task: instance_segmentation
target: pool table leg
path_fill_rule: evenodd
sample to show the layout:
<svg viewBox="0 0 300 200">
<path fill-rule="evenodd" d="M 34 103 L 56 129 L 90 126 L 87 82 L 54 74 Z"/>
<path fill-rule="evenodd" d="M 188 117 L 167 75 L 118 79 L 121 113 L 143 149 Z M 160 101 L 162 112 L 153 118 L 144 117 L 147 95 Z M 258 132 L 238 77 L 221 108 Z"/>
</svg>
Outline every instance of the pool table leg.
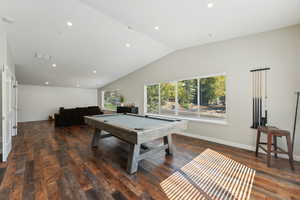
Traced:
<svg viewBox="0 0 300 200">
<path fill-rule="evenodd" d="M 170 134 L 166 136 L 165 135 L 163 139 L 164 141 L 164 145 L 168 145 L 168 148 L 166 150 L 166 154 L 169 155 L 173 155 L 173 150 L 172 139 L 172 135 Z"/>
<path fill-rule="evenodd" d="M 138 168 L 138 164 L 140 152 L 140 149 L 141 145 L 139 144 L 130 144 L 129 155 L 127 163 L 127 172 L 130 174 L 132 174 L 136 172 Z"/>
<path fill-rule="evenodd" d="M 92 139 L 92 143 L 91 144 L 92 148 L 97 148 L 98 146 L 99 139 L 101 138 L 101 130 L 99 129 L 95 129 L 95 131 Z"/>
</svg>

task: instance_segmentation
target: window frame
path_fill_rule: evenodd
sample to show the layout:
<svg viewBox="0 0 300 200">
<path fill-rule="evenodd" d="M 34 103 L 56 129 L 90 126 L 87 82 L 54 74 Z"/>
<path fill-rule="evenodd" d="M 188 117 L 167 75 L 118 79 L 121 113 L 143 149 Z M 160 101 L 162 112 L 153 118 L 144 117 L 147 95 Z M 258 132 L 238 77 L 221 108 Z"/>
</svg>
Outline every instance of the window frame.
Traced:
<svg viewBox="0 0 300 200">
<path fill-rule="evenodd" d="M 228 105 L 227 102 L 227 80 L 228 76 L 225 72 L 224 73 L 220 73 L 207 75 L 203 76 L 196 76 L 184 78 L 182 78 L 174 80 L 166 80 L 159 82 L 153 82 L 148 84 L 144 84 L 144 111 L 145 115 L 148 115 L 162 117 L 169 117 L 177 119 L 182 119 L 192 121 L 202 122 L 209 123 L 224 125 L 228 125 L 227 120 L 228 119 L 227 110 Z M 225 91 L 226 107 L 226 111 L 225 116 L 224 118 L 202 117 L 188 117 L 178 114 L 178 82 L 188 80 L 197 79 L 197 90 L 199 93 L 200 86 L 200 79 L 213 77 L 217 77 L 215 76 L 225 76 L 226 80 L 225 81 L 225 87 L 226 93 Z M 176 89 L 175 94 L 176 92 L 176 97 L 175 103 L 176 101 L 175 115 L 157 114 L 152 113 L 148 113 L 147 108 L 147 86 L 158 85 L 159 87 L 159 114 L 161 109 L 160 102 L 161 104 L 160 95 L 160 84 L 165 83 L 167 82 L 175 82 L 176 84 Z M 197 100 L 198 105 L 200 104 L 200 94 L 199 94 Z M 201 110 L 198 106 L 198 112 Z"/>
<path fill-rule="evenodd" d="M 112 109 L 107 108 L 103 105 L 105 105 L 105 92 L 111 92 L 118 91 L 119 95 L 120 93 L 120 89 L 114 89 L 110 90 L 102 90 L 101 99 L 101 106 L 103 110 L 112 111 L 117 111 Z"/>
</svg>

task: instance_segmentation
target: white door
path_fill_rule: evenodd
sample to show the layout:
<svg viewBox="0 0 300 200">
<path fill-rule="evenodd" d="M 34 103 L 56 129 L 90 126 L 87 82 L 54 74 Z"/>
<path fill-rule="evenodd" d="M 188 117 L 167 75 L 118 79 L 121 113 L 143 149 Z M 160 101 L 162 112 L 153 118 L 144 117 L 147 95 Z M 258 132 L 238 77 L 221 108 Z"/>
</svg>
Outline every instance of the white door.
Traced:
<svg viewBox="0 0 300 200">
<path fill-rule="evenodd" d="M 10 151 L 11 151 L 12 145 L 13 122 L 14 117 L 13 113 L 12 102 L 13 87 L 14 81 L 13 83 L 14 78 L 8 67 L 3 67 L 2 72 L 2 78 L 1 83 L 2 83 L 1 87 L 2 93 L 2 161 L 4 162 L 6 161 Z"/>
</svg>

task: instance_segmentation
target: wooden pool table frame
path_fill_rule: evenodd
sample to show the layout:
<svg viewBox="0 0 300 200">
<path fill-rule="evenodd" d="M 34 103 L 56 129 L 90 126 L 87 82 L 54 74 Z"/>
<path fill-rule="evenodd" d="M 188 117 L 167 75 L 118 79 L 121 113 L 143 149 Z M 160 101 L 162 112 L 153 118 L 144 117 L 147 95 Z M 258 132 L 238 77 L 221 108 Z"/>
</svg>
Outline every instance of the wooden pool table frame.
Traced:
<svg viewBox="0 0 300 200">
<path fill-rule="evenodd" d="M 126 142 L 130 145 L 129 154 L 127 164 L 127 172 L 130 174 L 137 172 L 138 166 L 138 162 L 159 152 L 165 150 L 167 155 L 173 155 L 172 136 L 171 138 L 172 133 L 179 132 L 187 128 L 187 121 L 185 120 L 167 119 L 156 117 L 147 116 L 131 114 L 125 114 L 131 116 L 162 120 L 169 121 L 170 123 L 157 126 L 150 129 L 142 130 L 137 130 L 107 123 L 104 116 L 125 115 L 123 114 L 107 114 L 100 117 L 94 116 L 85 116 L 85 123 L 96 129 L 95 130 L 91 145 L 94 149 L 98 147 L 99 140 L 104 138 L 113 136 L 118 138 Z M 144 152 L 140 154 L 141 145 L 148 142 L 155 140 L 163 137 L 164 144 L 160 146 L 155 147 L 148 149 Z M 110 134 L 103 134 L 103 130 L 109 133 Z"/>
</svg>

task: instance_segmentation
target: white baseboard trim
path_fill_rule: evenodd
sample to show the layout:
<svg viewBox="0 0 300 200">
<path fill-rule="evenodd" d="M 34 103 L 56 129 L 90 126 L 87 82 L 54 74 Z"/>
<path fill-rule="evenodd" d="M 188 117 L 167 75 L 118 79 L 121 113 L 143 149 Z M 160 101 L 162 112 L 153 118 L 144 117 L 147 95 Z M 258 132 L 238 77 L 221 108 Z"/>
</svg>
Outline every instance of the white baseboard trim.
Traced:
<svg viewBox="0 0 300 200">
<path fill-rule="evenodd" d="M 198 135 L 190 133 L 184 132 L 179 133 L 182 135 L 191 137 L 208 141 L 213 142 L 230 146 L 243 149 L 249 150 L 254 152 L 255 151 L 255 147 L 250 145 L 243 144 L 237 143 L 230 141 L 216 138 L 205 136 Z M 294 155 L 294 160 L 296 161 L 300 161 L 300 156 L 298 155 Z M 283 154 L 281 155 L 279 154 L 278 156 L 282 158 L 288 159 L 288 156 Z M 260 151 L 261 153 L 265 153 L 266 152 Z"/>
</svg>

